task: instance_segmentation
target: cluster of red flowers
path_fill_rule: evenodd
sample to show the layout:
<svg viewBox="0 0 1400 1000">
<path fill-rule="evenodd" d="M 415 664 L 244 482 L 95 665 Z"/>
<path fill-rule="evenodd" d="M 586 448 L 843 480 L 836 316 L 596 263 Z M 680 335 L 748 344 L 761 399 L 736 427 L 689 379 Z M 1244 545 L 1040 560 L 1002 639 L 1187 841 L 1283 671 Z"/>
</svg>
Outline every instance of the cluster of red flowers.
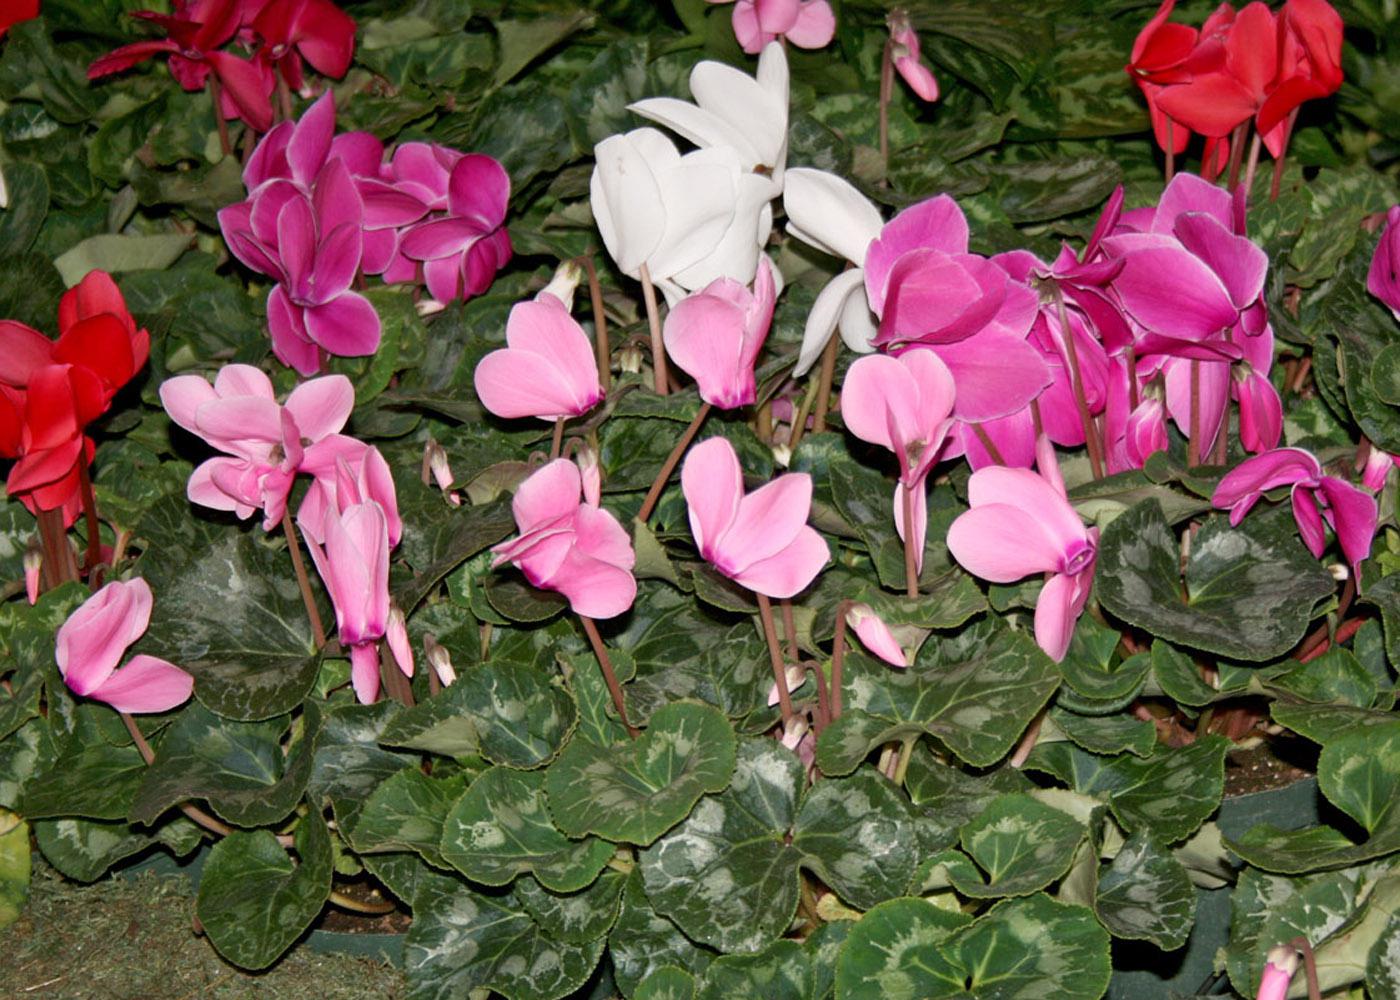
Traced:
<svg viewBox="0 0 1400 1000">
<path fill-rule="evenodd" d="M 1199 28 L 1168 21 L 1176 0 L 1165 0 L 1137 37 L 1127 69 L 1147 99 L 1157 143 L 1172 154 L 1183 152 L 1193 132 L 1206 136 L 1206 173 L 1216 174 L 1230 155 L 1231 134 L 1251 121 L 1271 154 L 1277 159 L 1285 148 L 1300 104 L 1335 93 L 1341 83 L 1342 19 L 1326 0 L 1288 0 L 1277 13 L 1258 0 L 1237 11 L 1225 2 Z"/>
<path fill-rule="evenodd" d="M 94 61 L 88 71 L 89 80 L 120 71 L 165 52 L 171 73 L 186 91 L 202 90 L 212 78 L 223 117 L 241 119 L 258 132 L 266 132 L 273 123 L 272 95 L 279 77 L 285 86 L 298 91 L 304 87 L 302 59 L 324 75 L 340 79 L 348 68 L 353 51 L 356 23 L 330 0 L 175 0 L 172 15 L 140 10 L 132 14 L 165 29 L 168 38 L 126 45 Z M 222 49 L 231 42 L 252 54 L 248 59 Z M 289 98 L 283 98 L 283 117 L 289 116 Z"/>
<path fill-rule="evenodd" d="M 93 271 L 63 296 L 59 308 L 59 337 L 56 342 L 20 322 L 0 320 L 0 457 L 16 459 L 6 484 L 9 495 L 19 498 L 36 516 L 40 510 L 62 510 L 66 527 L 79 516 L 81 476 L 94 454 L 94 445 L 84 429 L 107 411 L 113 397 L 146 362 L 149 352 L 149 333 L 137 327 L 117 286 L 106 272 Z"/>
</svg>

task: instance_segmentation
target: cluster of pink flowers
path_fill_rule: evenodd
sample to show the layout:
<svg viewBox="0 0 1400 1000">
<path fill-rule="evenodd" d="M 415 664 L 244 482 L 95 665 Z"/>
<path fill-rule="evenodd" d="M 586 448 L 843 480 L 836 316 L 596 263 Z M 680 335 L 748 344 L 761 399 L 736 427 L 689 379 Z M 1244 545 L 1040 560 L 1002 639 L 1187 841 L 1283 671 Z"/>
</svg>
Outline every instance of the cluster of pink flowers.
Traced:
<svg viewBox="0 0 1400 1000">
<path fill-rule="evenodd" d="M 1286 147 L 1296 111 L 1303 102 L 1333 94 L 1342 83 L 1341 54 L 1343 22 L 1327 0 L 1288 0 L 1277 14 L 1258 0 L 1237 11 L 1226 2 L 1209 16 L 1200 29 L 1169 21 L 1176 0 L 1165 0 L 1137 37 L 1127 69 L 1146 97 L 1158 145 L 1174 154 L 1184 151 L 1194 131 L 1206 137 L 1206 174 L 1214 176 L 1230 154 L 1230 133 L 1252 121 L 1265 146 L 1278 158 Z"/>
<path fill-rule="evenodd" d="M 511 244 L 503 223 L 511 184 L 502 166 L 488 155 L 460 153 L 431 143 L 404 143 L 386 160 L 383 144 L 367 132 L 335 133 L 335 106 L 329 92 L 313 104 L 298 122 L 283 121 L 260 141 L 242 175 L 250 197 L 218 212 L 222 231 L 233 254 L 250 268 L 278 282 L 268 298 L 268 324 L 276 357 L 305 376 L 320 372 L 325 354 L 356 357 L 376 352 L 382 335 L 381 321 L 368 299 L 351 287 L 365 274 L 379 275 L 390 284 L 416 280 L 421 270 L 431 295 L 443 301 L 480 295 L 511 256 Z"/>
<path fill-rule="evenodd" d="M 828 0 L 737 0 L 732 16 L 732 23 L 736 38 L 746 53 L 757 54 L 771 41 L 782 39 L 800 48 L 819 49 L 830 43 L 835 34 L 835 17 Z M 735 0 L 707 0 L 711 3 L 729 3 Z"/>
<path fill-rule="evenodd" d="M 160 385 L 161 400 L 173 421 L 224 454 L 204 461 L 192 475 L 186 492 L 193 503 L 246 518 L 261 509 L 266 530 L 271 530 L 286 517 L 288 499 L 297 475 L 310 475 L 311 483 L 297 511 L 297 522 L 336 610 L 340 643 L 350 651 L 354 689 L 361 702 L 373 702 L 379 690 L 379 639 L 385 638 L 402 672 L 412 673 L 413 663 L 402 616 L 392 608 L 388 590 L 389 553 L 402 534 L 394 483 L 387 464 L 377 449 L 341 432 L 354 406 L 354 389 L 344 376 L 332 375 L 303 382 L 279 405 L 267 375 L 253 366 L 235 364 L 222 367 L 212 385 L 199 375 L 176 376 Z"/>
<path fill-rule="evenodd" d="M 171 14 L 137 10 L 132 15 L 165 30 L 168 38 L 125 45 L 94 61 L 87 72 L 90 80 L 124 70 L 155 56 L 167 53 L 170 73 L 185 90 L 198 91 L 215 81 L 220 112 L 224 118 L 241 119 L 258 132 L 266 132 L 274 120 L 272 95 L 279 77 L 284 87 L 302 91 L 305 86 L 303 60 L 327 77 L 343 78 L 353 53 L 356 22 L 329 0 L 175 0 Z M 247 58 L 226 50 L 230 45 L 251 53 Z"/>
</svg>

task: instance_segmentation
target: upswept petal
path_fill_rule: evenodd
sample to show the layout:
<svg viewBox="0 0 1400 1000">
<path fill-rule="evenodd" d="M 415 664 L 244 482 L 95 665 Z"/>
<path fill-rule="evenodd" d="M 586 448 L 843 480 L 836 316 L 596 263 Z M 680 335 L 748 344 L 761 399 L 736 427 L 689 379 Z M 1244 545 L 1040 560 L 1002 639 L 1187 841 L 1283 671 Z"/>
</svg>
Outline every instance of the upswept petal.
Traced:
<svg viewBox="0 0 1400 1000">
<path fill-rule="evenodd" d="M 744 490 L 741 469 L 732 445 L 723 437 L 712 437 L 692 447 L 683 461 L 681 479 L 683 493 L 687 502 L 692 536 L 702 555 L 715 550 L 738 515 Z"/>
<path fill-rule="evenodd" d="M 997 583 L 1011 583 L 1032 574 L 1059 571 L 1064 552 L 1058 540 L 1042 529 L 1039 517 L 1018 507 L 1002 503 L 991 503 L 973 507 L 956 518 L 950 526 L 946 540 L 949 551 L 963 568 L 977 577 Z M 974 478 L 992 470 L 988 468 L 973 474 Z"/>
<path fill-rule="evenodd" d="M 1269 262 L 1266 253 L 1247 237 L 1234 235 L 1230 230 L 1212 217 L 1196 213 L 1188 213 L 1178 217 L 1173 231 L 1184 247 L 1207 264 L 1221 280 L 1236 308 L 1242 310 L 1256 301 L 1262 292 Z"/>
<path fill-rule="evenodd" d="M 925 431 L 920 386 L 914 373 L 902 359 L 876 353 L 857 359 L 848 370 L 841 392 L 841 413 L 847 429 L 863 440 L 894 450 L 897 444 L 904 446 L 921 439 Z M 891 430 L 900 436 L 897 443 L 891 436 Z"/>
<path fill-rule="evenodd" d="M 1378 507 L 1376 498 L 1365 491 L 1349 483 L 1331 476 L 1323 476 L 1317 488 L 1326 504 L 1326 517 L 1336 533 L 1342 551 L 1352 568 L 1355 581 L 1360 585 L 1360 564 L 1369 557 L 1378 522 Z"/>
<path fill-rule="evenodd" d="M 689 81 L 691 91 L 699 107 L 717 115 L 722 115 L 729 126 L 757 156 L 756 162 L 772 167 L 777 164 L 788 130 L 788 88 L 786 84 L 786 60 L 781 47 L 775 43 L 765 47 L 759 63 L 766 63 L 766 81 L 762 82 L 727 64 L 712 60 L 701 61 L 692 70 Z M 779 90 L 775 85 L 778 74 L 777 62 L 782 64 L 783 84 Z"/>
<path fill-rule="evenodd" d="M 483 406 L 492 413 L 505 419 L 536 418 L 552 421 L 562 417 L 582 415 L 598 398 L 581 395 L 567 372 L 561 369 L 550 359 L 536 353 L 506 348 L 490 352 L 478 363 L 473 376 L 476 393 Z"/>
<path fill-rule="evenodd" d="M 1301 484 L 1295 487 L 1290 495 L 1290 502 L 1300 536 L 1305 545 L 1316 558 L 1321 558 L 1326 546 L 1326 540 L 1322 514 L 1314 486 Z"/>
<path fill-rule="evenodd" d="M 450 214 L 475 222 L 487 231 L 498 227 L 504 219 L 511 188 L 509 176 L 499 162 L 489 155 L 470 153 L 462 157 L 453 167 L 449 181 L 448 205 Z"/>
<path fill-rule="evenodd" d="M 774 556 L 788 545 L 806 523 L 812 499 L 812 483 L 810 475 L 803 473 L 786 473 L 741 498 L 735 518 L 725 533 L 710 546 L 716 551 L 715 563 L 724 563 L 725 570 L 739 570 L 755 562 Z"/>
<path fill-rule="evenodd" d="M 1321 465 L 1311 453 L 1299 448 L 1280 448 L 1246 459 L 1222 478 L 1211 498 L 1212 506 L 1231 509 L 1231 523 L 1237 525 L 1261 494 L 1280 486 L 1300 483 L 1314 485 L 1322 475 Z"/>
<path fill-rule="evenodd" d="M 736 582 L 750 590 L 773 599 L 785 599 L 794 596 L 809 586 L 830 559 L 830 551 L 826 542 L 816 530 L 804 524 L 788 545 L 773 556 L 751 563 L 732 577 Z"/>
<path fill-rule="evenodd" d="M 68 686 L 77 693 L 85 695 L 100 686 L 116 668 L 126 649 L 147 630 L 153 599 L 149 585 L 140 577 L 128 581 L 113 581 L 105 586 L 71 614 L 57 632 L 55 651 L 57 664 Z"/>
<path fill-rule="evenodd" d="M 911 490 L 911 518 L 913 522 L 914 534 L 912 539 L 915 556 L 915 574 L 921 573 L 925 549 L 928 523 L 926 478 L 920 477 L 906 489 Z M 905 538 L 904 505 L 904 492 L 907 486 L 901 481 L 896 483 L 894 491 L 894 519 L 897 535 L 902 542 Z"/>
<path fill-rule="evenodd" d="M 346 376 L 335 374 L 309 380 L 298 385 L 287 398 L 284 408 L 294 419 L 301 436 L 313 443 L 342 430 L 353 409 L 355 401 L 354 387 Z"/>
<path fill-rule="evenodd" d="M 832 41 L 835 33 L 835 16 L 827 0 L 803 0 L 799 7 L 796 19 L 785 33 L 785 37 L 794 45 L 807 49 L 816 49 L 823 48 Z"/>
<path fill-rule="evenodd" d="M 932 345 L 924 348 L 937 354 L 950 371 L 957 388 L 953 414 L 960 420 L 979 422 L 1007 416 L 1023 409 L 1052 383 L 1052 374 L 1039 352 L 1021 338 L 989 330 L 957 343 Z"/>
<path fill-rule="evenodd" d="M 1037 599 L 1034 616 L 1034 633 L 1037 644 L 1053 660 L 1058 663 L 1064 659 L 1073 636 L 1075 625 L 1083 606 L 1083 599 L 1087 597 L 1088 583 L 1081 583 L 1081 576 L 1057 572 L 1046 581 Z"/>
<path fill-rule="evenodd" d="M 1195 174 L 1183 171 L 1175 174 L 1162 193 L 1150 228 L 1153 233 L 1171 234 L 1177 218 L 1185 213 L 1203 213 L 1233 231 L 1231 194 L 1225 189 Z"/>
<path fill-rule="evenodd" d="M 736 124 L 728 120 L 720 114 L 676 98 L 658 97 L 641 100 L 628 105 L 628 109 L 645 118 L 663 125 L 701 148 L 717 145 L 726 145 L 735 150 L 749 169 L 767 162 Z M 745 76 L 752 84 L 752 79 Z"/>
<path fill-rule="evenodd" d="M 88 696 L 105 703 L 118 711 L 130 714 L 167 712 L 185 702 L 193 693 L 194 679 L 187 671 L 165 660 L 139 653 L 124 666 L 116 670 L 94 689 L 88 692 Z"/>
<path fill-rule="evenodd" d="M 752 367 L 745 368 L 742 355 L 744 350 L 744 313 L 739 307 L 719 297 L 701 292 L 688 297 L 673 308 L 666 317 L 663 335 L 666 351 L 675 364 L 696 380 L 702 399 L 724 410 L 753 402 L 755 390 Z"/>
<path fill-rule="evenodd" d="M 628 134 L 610 136 L 594 147 L 596 165 L 590 181 L 590 200 L 595 218 L 605 245 L 620 270 L 634 276 L 660 244 L 666 225 L 666 214 L 661 191 L 651 163 L 644 156 L 640 143 L 634 141 L 638 132 L 656 130 L 637 130 Z"/>
<path fill-rule="evenodd" d="M 1064 553 L 1082 547 L 1087 536 L 1087 530 L 1063 494 L 1044 474 L 1022 469 L 993 466 L 976 471 L 968 482 L 968 498 L 974 510 L 995 504 L 1015 507 L 1038 522 L 1037 534 L 1050 541 L 1058 552 Z M 1058 469 L 1051 473 L 1058 479 Z M 1058 565 L 1048 568 L 1058 571 Z"/>
<path fill-rule="evenodd" d="M 824 171 L 808 168 L 791 168 L 785 172 L 783 202 L 789 221 L 788 230 L 791 235 L 823 251 L 863 266 L 871 243 L 880 235 L 883 221 L 878 208 L 845 179 Z"/>
<path fill-rule="evenodd" d="M 200 434 L 196 422 L 196 415 L 199 407 L 218 398 L 216 391 L 204 377 L 196 375 L 182 375 L 166 379 L 159 388 L 159 395 L 166 412 L 177 425 L 194 434 Z"/>
<path fill-rule="evenodd" d="M 573 462 L 561 458 L 550 462 L 524 480 L 517 490 L 512 501 L 512 510 L 517 524 L 524 533 L 573 514 L 578 506 L 582 486 L 579 471 Z"/>
<path fill-rule="evenodd" d="M 248 503 L 241 499 L 242 491 L 236 496 L 229 493 L 220 483 L 231 477 L 240 478 L 248 471 L 248 464 L 245 460 L 225 457 L 215 457 L 207 460 L 195 469 L 187 484 L 187 497 L 192 503 L 212 509 L 234 512 L 241 519 L 246 519 L 257 509 L 257 505 Z"/>
<path fill-rule="evenodd" d="M 381 322 L 375 309 L 368 299 L 356 292 L 345 292 L 330 301 L 304 309 L 304 319 L 307 333 L 312 341 L 332 354 L 340 356 L 362 356 L 374 354 L 378 349 L 382 334 Z"/>
<path fill-rule="evenodd" d="M 833 335 L 847 305 L 853 299 L 859 298 L 859 307 L 869 314 L 865 299 L 863 269 L 856 267 L 847 270 L 831 279 L 823 288 L 809 311 L 794 376 L 799 377 L 811 369 L 821 357 L 825 347 Z M 862 353 L 868 353 L 874 349 L 867 340 L 862 349 Z"/>
<path fill-rule="evenodd" d="M 573 518 L 574 543 L 578 550 L 590 557 L 629 571 L 634 567 L 636 559 L 630 536 L 612 513 L 601 508 L 584 503 L 577 508 Z"/>
<path fill-rule="evenodd" d="M 328 88 L 324 95 L 316 101 L 302 114 L 290 136 L 286 149 L 287 164 L 295 181 L 309 190 L 327 160 L 335 130 L 336 112 L 333 93 Z"/>
<path fill-rule="evenodd" d="M 915 250 L 936 250 L 948 255 L 968 253 L 969 229 L 963 212 L 951 196 L 944 194 L 918 203 L 900 212 L 884 226 L 871 244 L 865 261 L 867 288 L 873 310 L 878 314 L 883 314 L 886 291 L 894 264 L 905 253 Z"/>
<path fill-rule="evenodd" d="M 636 595 L 636 582 L 631 573 L 608 562 L 592 557 L 574 546 L 548 581 L 548 586 L 566 596 L 574 612 L 589 618 L 606 619 L 625 613 L 634 603 Z"/>
</svg>

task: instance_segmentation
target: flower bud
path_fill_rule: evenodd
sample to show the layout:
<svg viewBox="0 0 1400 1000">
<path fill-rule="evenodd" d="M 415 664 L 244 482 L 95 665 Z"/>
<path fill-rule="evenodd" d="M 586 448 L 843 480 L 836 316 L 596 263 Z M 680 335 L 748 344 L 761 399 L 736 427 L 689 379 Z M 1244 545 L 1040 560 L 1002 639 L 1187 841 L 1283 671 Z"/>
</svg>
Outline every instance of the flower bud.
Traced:
<svg viewBox="0 0 1400 1000">
<path fill-rule="evenodd" d="M 31 546 L 25 550 L 23 558 L 23 565 L 26 594 L 28 602 L 31 606 L 35 604 L 39 595 L 40 573 L 42 565 L 42 551 L 35 547 Z"/>
<path fill-rule="evenodd" d="M 456 674 L 452 664 L 450 654 L 444 647 L 439 644 L 433 635 L 427 633 L 424 637 L 424 648 L 430 667 L 436 674 L 443 686 L 450 686 L 456 679 Z"/>
<path fill-rule="evenodd" d="M 1375 493 L 1383 489 L 1390 469 L 1393 465 L 1400 464 L 1400 458 L 1384 451 L 1373 445 L 1368 454 L 1361 476 L 1364 485 Z"/>
<path fill-rule="evenodd" d="M 536 297 L 538 299 L 546 294 L 551 295 L 562 302 L 566 311 L 572 311 L 574 295 L 582 277 L 582 269 L 576 261 L 570 260 L 561 263 L 557 268 L 554 275 L 546 286 Z"/>
<path fill-rule="evenodd" d="M 1296 949 L 1290 946 L 1277 945 L 1268 952 L 1260 984 L 1256 993 L 1257 1000 L 1284 1000 L 1293 976 L 1296 972 L 1299 962 Z"/>
<path fill-rule="evenodd" d="M 395 662 L 405 676 L 412 676 L 414 667 L 413 654 L 407 637 L 405 616 L 397 604 L 391 604 L 385 627 L 385 637 Z"/>
<path fill-rule="evenodd" d="M 903 650 L 887 625 L 875 613 L 868 604 L 859 603 L 849 606 L 846 617 L 847 623 L 856 633 L 863 645 L 873 653 L 893 666 L 904 668 L 908 666 L 907 659 Z"/>
<path fill-rule="evenodd" d="M 806 671 L 801 665 L 788 664 L 785 670 L 785 678 L 787 690 L 791 693 L 801 687 L 804 681 Z M 778 704 L 780 700 L 780 696 L 776 682 L 770 688 L 767 704 L 771 706 Z"/>
<path fill-rule="evenodd" d="M 590 507 L 599 507 L 601 499 L 601 476 L 598 453 L 589 444 L 580 444 L 573 457 L 580 471 L 584 500 Z"/>
<path fill-rule="evenodd" d="M 623 346 L 617 354 L 620 370 L 624 373 L 636 374 L 641 372 L 643 355 L 639 344 L 632 342 Z"/>
<path fill-rule="evenodd" d="M 445 310 L 446 304 L 431 298 L 424 298 L 415 303 L 415 310 L 420 318 L 425 318 Z"/>
</svg>

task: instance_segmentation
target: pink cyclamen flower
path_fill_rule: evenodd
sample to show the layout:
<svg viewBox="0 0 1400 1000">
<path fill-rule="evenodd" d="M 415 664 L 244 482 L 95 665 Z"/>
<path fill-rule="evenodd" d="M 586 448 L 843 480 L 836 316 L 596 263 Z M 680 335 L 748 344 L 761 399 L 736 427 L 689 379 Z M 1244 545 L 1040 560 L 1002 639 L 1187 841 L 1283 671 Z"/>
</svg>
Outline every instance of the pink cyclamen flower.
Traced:
<svg viewBox="0 0 1400 1000">
<path fill-rule="evenodd" d="M 636 583 L 631 571 L 636 561 L 629 534 L 611 513 L 581 499 L 584 484 L 577 465 L 562 457 L 545 465 L 520 484 L 511 504 L 520 535 L 491 549 L 496 555 L 493 567 L 510 562 L 520 569 L 533 586 L 562 593 L 576 613 L 591 618 L 609 619 L 627 611 L 636 598 Z"/>
<path fill-rule="evenodd" d="M 497 271 L 511 259 L 512 247 L 504 223 L 511 181 L 498 160 L 483 154 L 467 154 L 455 162 L 448 181 L 447 217 L 421 222 L 403 233 L 399 249 L 408 259 L 424 261 L 424 277 L 430 294 L 439 301 L 471 298 L 487 290 Z"/>
<path fill-rule="evenodd" d="M 847 623 L 855 632 L 867 649 L 894 667 L 904 668 L 908 667 L 908 660 L 902 648 L 888 626 L 868 605 L 861 603 L 850 605 L 846 617 Z"/>
<path fill-rule="evenodd" d="M 1390 469 L 1395 466 L 1400 466 L 1400 456 L 1388 453 L 1372 445 L 1367 455 L 1366 461 L 1361 474 L 1363 484 L 1375 493 L 1383 489 Z"/>
<path fill-rule="evenodd" d="M 162 659 L 142 654 L 135 656 L 119 670 L 118 664 L 127 648 L 147 630 L 154 599 L 149 586 L 141 577 L 128 581 L 113 581 L 106 585 L 69 616 L 56 635 L 56 661 L 65 683 L 76 694 L 104 702 L 122 713 L 150 713 L 167 711 L 185 702 L 192 693 L 194 680 L 188 672 Z"/>
<path fill-rule="evenodd" d="M 1063 660 L 1073 635 L 1074 626 L 1089 596 L 1096 560 L 1098 528 L 1086 528 L 1068 501 L 1051 445 L 1043 436 L 1037 443 L 1038 474 L 1026 469 L 991 467 L 975 471 L 967 484 L 971 509 L 955 519 L 948 532 L 947 545 L 954 558 L 973 575 L 997 583 L 1010 583 L 1039 572 L 1048 576 L 1038 598 L 1035 613 L 1036 643 L 1056 662 Z"/>
<path fill-rule="evenodd" d="M 760 256 L 753 291 L 733 279 L 719 278 L 677 304 L 667 315 L 663 336 L 667 353 L 679 367 L 696 379 L 702 399 L 722 409 L 731 409 L 755 402 L 754 364 L 770 329 L 776 295 L 773 267 L 766 256 Z"/>
<path fill-rule="evenodd" d="M 829 559 L 829 549 L 824 539 L 806 523 L 811 509 L 812 481 L 806 473 L 786 473 L 745 496 L 741 468 L 733 447 L 726 438 L 713 437 L 690 449 L 682 469 L 682 489 L 688 505 L 691 531 L 700 554 L 721 573 L 752 591 L 776 599 L 792 597 L 810 584 Z"/>
<path fill-rule="evenodd" d="M 1368 271 L 1367 284 L 1368 291 L 1382 301 L 1395 315 L 1396 319 L 1400 321 L 1400 204 L 1390 207 L 1386 217 L 1386 224 L 1376 248 Z"/>
<path fill-rule="evenodd" d="M 1310 551 L 1319 559 L 1325 548 L 1324 521 L 1333 528 L 1344 556 L 1350 564 L 1356 581 L 1360 585 L 1360 563 L 1368 558 L 1377 526 L 1378 510 L 1375 498 L 1356 486 L 1335 477 L 1323 475 L 1321 463 L 1309 452 L 1299 448 L 1279 448 L 1247 459 L 1223 477 L 1210 500 L 1215 507 L 1229 509 L 1231 526 L 1237 525 L 1266 491 L 1291 484 L 1291 504 L 1300 535 Z"/>
<path fill-rule="evenodd" d="M 301 472 L 312 476 L 313 480 L 297 511 L 297 523 L 302 532 L 319 543 L 324 542 L 322 529 L 327 509 L 343 509 L 346 504 L 372 500 L 379 504 L 385 514 L 390 549 L 398 546 L 402 532 L 402 522 L 398 511 L 396 489 L 389 466 L 377 448 L 346 435 L 334 434 L 308 447 L 298 468 Z"/>
<path fill-rule="evenodd" d="M 1259 986 L 1256 992 L 1256 1000 L 1284 1000 L 1299 963 L 1296 949 L 1290 946 L 1278 945 L 1268 951 Z"/>
<path fill-rule="evenodd" d="M 920 99 L 929 102 L 937 101 L 939 95 L 939 86 L 934 74 L 920 61 L 921 49 L 919 39 L 910 22 L 907 14 L 902 11 L 895 11 L 888 16 L 887 23 L 890 33 L 891 54 L 894 68 Z"/>
<path fill-rule="evenodd" d="M 167 379 L 160 387 L 161 401 L 173 421 L 227 455 L 209 459 L 195 470 L 186 489 L 193 503 L 245 517 L 262 508 L 265 530 L 272 530 L 282 518 L 295 475 L 301 468 L 306 448 L 338 435 L 354 407 L 354 389 L 347 377 L 338 374 L 306 381 L 293 390 L 284 405 L 277 404 L 270 379 L 259 368 L 232 363 L 221 368 L 212 386 L 202 376 L 186 375 Z"/>
<path fill-rule="evenodd" d="M 917 572 L 921 567 L 927 521 L 926 476 L 937 461 L 952 423 L 951 417 L 956 397 L 954 379 L 947 366 L 930 350 L 911 350 L 896 358 L 885 355 L 869 355 L 858 359 L 849 369 L 841 391 L 841 415 L 848 429 L 861 439 L 895 451 L 902 472 L 894 494 L 894 516 L 901 539 L 904 535 L 904 493 L 910 490 Z"/>
<path fill-rule="evenodd" d="M 550 421 L 565 417 L 582 416 L 604 397 L 591 342 L 582 327 L 569 314 L 561 301 L 550 294 L 536 300 L 520 302 L 512 307 L 506 326 L 506 348 L 490 352 L 478 364 L 473 378 L 478 398 L 490 413 L 508 419 L 534 417 Z"/>
<path fill-rule="evenodd" d="M 757 54 L 770 42 L 781 37 L 799 48 L 818 49 L 830 44 L 835 32 L 835 16 L 827 0 L 738 0 L 731 17 L 736 38 L 746 53 Z M 726 3 L 732 0 L 707 0 L 711 3 Z"/>
</svg>

